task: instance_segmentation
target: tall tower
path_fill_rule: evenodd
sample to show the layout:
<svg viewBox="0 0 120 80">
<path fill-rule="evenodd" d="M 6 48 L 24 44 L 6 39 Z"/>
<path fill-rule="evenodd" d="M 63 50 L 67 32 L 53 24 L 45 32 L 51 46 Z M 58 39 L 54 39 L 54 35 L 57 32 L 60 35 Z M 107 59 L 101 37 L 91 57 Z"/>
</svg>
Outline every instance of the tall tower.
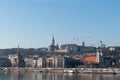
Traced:
<svg viewBox="0 0 120 80">
<path fill-rule="evenodd" d="M 96 54 L 97 62 L 98 62 L 100 67 L 102 67 L 103 63 L 103 53 L 101 48 L 100 46 L 97 50 Z"/>
<path fill-rule="evenodd" d="M 85 46 L 85 44 L 83 40 L 82 45 L 84 48 Z"/>
<path fill-rule="evenodd" d="M 19 52 L 19 44 L 17 48 L 17 54 L 16 52 L 17 56 Z"/>
<path fill-rule="evenodd" d="M 54 35 L 53 34 L 52 42 L 50 46 L 48 47 L 48 51 L 55 51 L 56 48 L 55 43 Z"/>
<path fill-rule="evenodd" d="M 52 45 L 55 46 L 55 41 L 54 36 L 53 34 Z"/>
<path fill-rule="evenodd" d="M 25 67 L 25 62 L 21 54 L 20 55 L 19 46 L 18 44 L 17 53 L 17 67 Z"/>
<path fill-rule="evenodd" d="M 17 53 L 17 67 L 19 67 L 19 46 L 18 44 Z"/>
</svg>

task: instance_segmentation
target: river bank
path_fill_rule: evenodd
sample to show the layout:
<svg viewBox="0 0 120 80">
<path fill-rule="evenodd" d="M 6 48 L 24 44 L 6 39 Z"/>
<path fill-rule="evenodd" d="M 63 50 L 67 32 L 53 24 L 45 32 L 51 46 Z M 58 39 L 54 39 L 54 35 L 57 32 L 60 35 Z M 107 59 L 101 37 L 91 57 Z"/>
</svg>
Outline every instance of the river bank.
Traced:
<svg viewBox="0 0 120 80">
<path fill-rule="evenodd" d="M 64 73 L 90 73 L 95 74 L 93 73 L 98 74 L 111 74 L 109 73 L 113 74 L 112 73 L 120 74 L 120 68 L 33 68 L 29 67 L 25 68 L 15 67 L 0 67 L 0 72 L 17 72 L 15 71 L 20 72 L 50 72 L 61 73 L 59 72 Z"/>
</svg>

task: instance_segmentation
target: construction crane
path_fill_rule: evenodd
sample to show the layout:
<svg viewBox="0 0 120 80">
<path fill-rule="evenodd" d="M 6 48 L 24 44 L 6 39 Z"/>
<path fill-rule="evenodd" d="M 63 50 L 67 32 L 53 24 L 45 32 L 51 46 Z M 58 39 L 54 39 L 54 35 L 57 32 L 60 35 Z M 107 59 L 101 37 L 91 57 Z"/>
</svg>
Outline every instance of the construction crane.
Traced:
<svg viewBox="0 0 120 80">
<path fill-rule="evenodd" d="M 81 39 L 82 41 L 82 46 L 84 42 L 84 40 L 90 39 L 88 38 L 92 38 L 89 36 L 85 36 L 81 37 L 76 37 L 72 39 L 75 40 L 78 45 L 80 42 Z M 84 45 L 85 45 L 85 44 L 84 43 Z"/>
<path fill-rule="evenodd" d="M 100 44 L 101 48 L 102 47 L 103 41 L 101 40 L 99 40 Z"/>
</svg>

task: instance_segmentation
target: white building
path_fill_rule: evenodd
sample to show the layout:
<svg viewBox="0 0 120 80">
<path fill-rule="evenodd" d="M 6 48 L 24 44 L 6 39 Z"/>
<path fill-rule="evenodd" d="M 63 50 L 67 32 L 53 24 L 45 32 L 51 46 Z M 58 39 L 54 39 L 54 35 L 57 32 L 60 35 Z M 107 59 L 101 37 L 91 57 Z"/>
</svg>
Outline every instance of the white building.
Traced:
<svg viewBox="0 0 120 80">
<path fill-rule="evenodd" d="M 9 54 L 8 56 L 8 60 L 9 58 L 13 67 L 15 64 L 15 60 L 19 59 L 18 58 L 18 55 L 16 54 Z"/>
</svg>

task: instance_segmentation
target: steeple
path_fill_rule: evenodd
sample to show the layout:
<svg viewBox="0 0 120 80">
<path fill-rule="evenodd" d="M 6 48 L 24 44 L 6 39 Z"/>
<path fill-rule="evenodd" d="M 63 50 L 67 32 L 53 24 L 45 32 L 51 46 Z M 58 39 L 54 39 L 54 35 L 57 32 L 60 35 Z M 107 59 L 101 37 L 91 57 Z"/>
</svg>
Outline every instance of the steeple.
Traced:
<svg viewBox="0 0 120 80">
<path fill-rule="evenodd" d="M 18 56 L 19 53 L 19 45 L 18 43 L 17 54 Z"/>
<path fill-rule="evenodd" d="M 53 34 L 52 45 L 55 46 L 55 41 L 54 36 Z"/>
<path fill-rule="evenodd" d="M 18 43 L 17 54 L 17 67 L 19 67 L 19 45 Z"/>
<path fill-rule="evenodd" d="M 85 44 L 83 40 L 82 45 L 84 48 L 85 46 Z"/>
<path fill-rule="evenodd" d="M 25 62 L 20 52 L 19 46 L 18 44 L 17 53 L 17 67 L 25 67 Z"/>
</svg>

